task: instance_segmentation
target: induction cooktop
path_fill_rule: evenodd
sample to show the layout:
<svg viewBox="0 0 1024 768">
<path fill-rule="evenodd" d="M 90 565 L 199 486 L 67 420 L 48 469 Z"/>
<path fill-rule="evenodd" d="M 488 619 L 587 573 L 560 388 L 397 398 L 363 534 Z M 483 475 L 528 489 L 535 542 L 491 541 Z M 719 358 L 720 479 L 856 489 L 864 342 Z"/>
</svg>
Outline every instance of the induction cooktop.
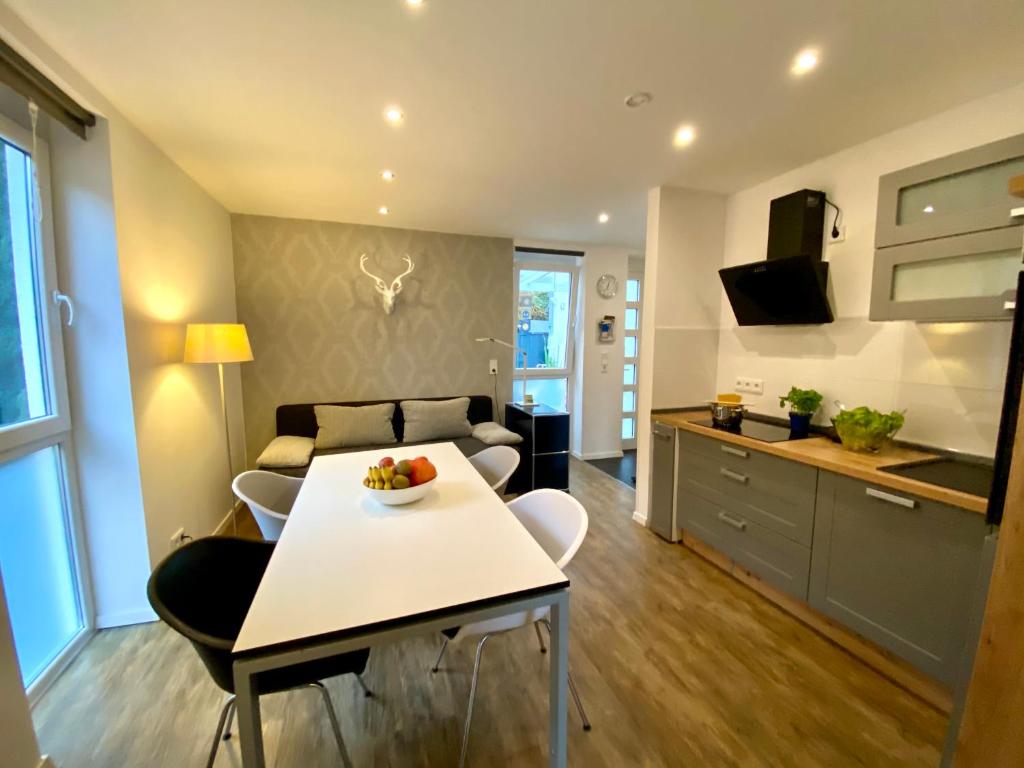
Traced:
<svg viewBox="0 0 1024 768">
<path fill-rule="evenodd" d="M 780 442 L 805 438 L 810 435 L 797 435 L 791 432 L 790 427 L 747 419 L 741 422 L 737 427 L 729 428 L 716 426 L 711 419 L 693 421 L 694 424 L 766 442 Z"/>
</svg>

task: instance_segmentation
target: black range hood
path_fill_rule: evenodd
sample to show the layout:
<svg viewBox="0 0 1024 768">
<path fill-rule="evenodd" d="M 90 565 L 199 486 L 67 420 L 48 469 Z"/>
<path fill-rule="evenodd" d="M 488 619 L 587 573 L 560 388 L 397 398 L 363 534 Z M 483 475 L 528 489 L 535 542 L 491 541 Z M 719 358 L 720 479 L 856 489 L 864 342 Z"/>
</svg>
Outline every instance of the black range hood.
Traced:
<svg viewBox="0 0 1024 768">
<path fill-rule="evenodd" d="M 824 230 L 825 193 L 813 190 L 802 190 L 771 201 L 767 260 L 718 270 L 739 326 L 817 324 L 832 323 L 834 318 L 829 295 L 829 264 L 821 260 Z"/>
</svg>

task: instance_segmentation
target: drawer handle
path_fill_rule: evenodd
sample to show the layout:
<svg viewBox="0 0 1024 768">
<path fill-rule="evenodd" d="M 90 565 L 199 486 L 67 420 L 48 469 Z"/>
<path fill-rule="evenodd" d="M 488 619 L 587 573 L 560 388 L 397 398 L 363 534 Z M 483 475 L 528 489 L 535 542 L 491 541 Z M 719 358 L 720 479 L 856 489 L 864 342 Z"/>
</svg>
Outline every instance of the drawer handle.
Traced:
<svg viewBox="0 0 1024 768">
<path fill-rule="evenodd" d="M 731 517 L 721 510 L 717 516 L 718 520 L 740 531 L 745 531 L 746 526 L 746 522 L 741 520 L 737 520 Z"/>
<path fill-rule="evenodd" d="M 917 506 L 917 501 L 869 487 L 866 490 L 866 495 L 890 503 L 905 507 L 909 509 L 915 509 Z"/>
<path fill-rule="evenodd" d="M 736 482 L 745 483 L 749 480 L 748 476 L 733 471 L 723 467 L 720 470 L 721 475 Z"/>
<path fill-rule="evenodd" d="M 720 448 L 722 452 L 735 456 L 742 458 L 748 458 L 749 454 L 747 451 L 735 448 L 725 445 L 721 445 Z"/>
</svg>

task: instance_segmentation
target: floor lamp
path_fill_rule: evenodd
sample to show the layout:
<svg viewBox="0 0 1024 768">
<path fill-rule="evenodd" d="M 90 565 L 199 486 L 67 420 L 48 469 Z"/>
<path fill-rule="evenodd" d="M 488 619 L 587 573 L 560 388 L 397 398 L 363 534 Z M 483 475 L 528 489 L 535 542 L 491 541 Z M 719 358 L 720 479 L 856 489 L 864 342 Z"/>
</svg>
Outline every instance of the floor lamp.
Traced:
<svg viewBox="0 0 1024 768">
<path fill-rule="evenodd" d="M 186 329 L 184 362 L 188 363 L 205 364 L 216 363 L 218 367 L 220 394 L 226 444 L 229 494 L 234 476 L 233 472 L 229 426 L 225 392 L 224 371 L 224 364 L 246 362 L 254 359 L 244 324 L 212 323 L 189 323 Z M 237 533 L 233 493 L 230 494 L 231 506 L 232 532 Z"/>
<path fill-rule="evenodd" d="M 516 402 L 513 397 L 513 403 L 517 405 L 527 405 L 526 400 L 526 388 L 527 378 L 526 374 L 527 364 L 527 351 L 519 349 L 522 359 L 522 401 Z M 477 342 L 487 342 L 496 343 L 511 349 L 515 352 L 517 347 L 500 339 L 492 337 L 479 337 L 474 339 Z M 497 402 L 494 406 L 497 407 Z"/>
</svg>

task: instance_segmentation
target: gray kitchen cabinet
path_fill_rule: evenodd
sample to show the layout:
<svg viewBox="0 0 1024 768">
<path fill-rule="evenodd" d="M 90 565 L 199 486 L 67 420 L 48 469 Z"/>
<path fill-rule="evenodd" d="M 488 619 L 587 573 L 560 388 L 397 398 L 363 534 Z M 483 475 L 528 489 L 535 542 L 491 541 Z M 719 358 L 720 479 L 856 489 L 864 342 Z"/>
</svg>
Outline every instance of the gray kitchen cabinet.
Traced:
<svg viewBox="0 0 1024 768">
<path fill-rule="evenodd" d="M 1018 271 L 1022 268 L 1021 250 L 1024 222 L 1010 213 L 1020 202 L 1009 194 L 1008 183 L 1011 177 L 1024 173 L 1024 135 L 1019 135 L 882 176 L 879 181 L 876 244 L 869 317 L 873 320 L 992 320 L 1011 319 Z"/>
<path fill-rule="evenodd" d="M 951 686 L 956 680 L 988 525 L 981 515 L 820 470 L 819 474 L 808 600 L 813 607 L 901 657 L 931 676 Z"/>
<path fill-rule="evenodd" d="M 676 428 L 652 420 L 651 480 L 650 484 L 649 527 L 662 538 L 673 542 L 679 539 L 676 521 L 675 472 Z"/>
</svg>

